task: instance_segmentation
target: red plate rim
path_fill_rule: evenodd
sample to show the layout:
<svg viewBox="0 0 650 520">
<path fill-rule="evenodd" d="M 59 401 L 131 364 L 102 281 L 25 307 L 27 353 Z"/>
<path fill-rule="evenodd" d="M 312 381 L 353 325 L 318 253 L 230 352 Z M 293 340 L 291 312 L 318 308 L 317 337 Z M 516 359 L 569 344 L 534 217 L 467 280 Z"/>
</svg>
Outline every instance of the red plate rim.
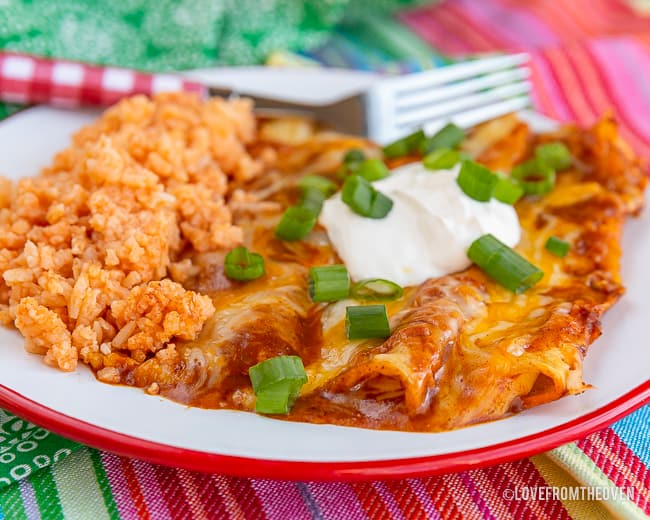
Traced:
<svg viewBox="0 0 650 520">
<path fill-rule="evenodd" d="M 353 481 L 428 476 L 477 468 L 518 459 L 539 453 L 577 439 L 607 426 L 650 401 L 650 379 L 638 387 L 600 408 L 556 427 L 514 440 L 472 450 L 425 457 L 376 461 L 334 462 L 306 462 L 260 459 L 217 454 L 176 447 L 142 439 L 100 427 L 61 413 L 23 396 L 15 391 L 0 384 L 0 405 L 14 414 L 65 437 L 96 448 L 162 465 L 209 473 L 215 473 L 240 477 L 294 480 L 338 480 Z"/>
</svg>

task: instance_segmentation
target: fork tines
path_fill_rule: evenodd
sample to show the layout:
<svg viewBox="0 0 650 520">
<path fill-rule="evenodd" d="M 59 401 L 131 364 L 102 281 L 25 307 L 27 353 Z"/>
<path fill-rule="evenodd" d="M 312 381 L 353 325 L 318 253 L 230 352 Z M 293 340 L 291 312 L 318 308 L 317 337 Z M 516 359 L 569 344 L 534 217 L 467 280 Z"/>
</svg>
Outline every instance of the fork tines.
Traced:
<svg viewBox="0 0 650 520">
<path fill-rule="evenodd" d="M 366 100 L 369 136 L 380 142 L 386 142 L 404 135 L 417 128 L 422 128 L 428 132 L 434 132 L 450 120 L 462 127 L 467 127 L 507 113 L 529 107 L 531 85 L 528 80 L 530 71 L 526 64 L 529 58 L 525 53 L 484 58 L 429 71 L 386 79 L 375 83 L 368 92 Z"/>
</svg>

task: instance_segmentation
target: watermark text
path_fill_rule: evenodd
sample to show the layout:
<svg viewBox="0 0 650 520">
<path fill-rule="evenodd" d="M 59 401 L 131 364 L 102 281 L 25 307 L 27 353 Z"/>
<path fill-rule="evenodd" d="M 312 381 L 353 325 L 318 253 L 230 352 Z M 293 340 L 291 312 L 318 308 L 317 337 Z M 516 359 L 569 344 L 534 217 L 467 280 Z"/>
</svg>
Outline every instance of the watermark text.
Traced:
<svg viewBox="0 0 650 520">
<path fill-rule="evenodd" d="M 558 500 L 562 501 L 569 500 L 594 501 L 619 500 L 623 500 L 627 499 L 634 500 L 636 491 L 635 487 L 585 486 L 522 486 L 524 487 L 509 488 L 504 490 L 502 494 L 503 498 L 508 501 L 541 501 Z"/>
</svg>

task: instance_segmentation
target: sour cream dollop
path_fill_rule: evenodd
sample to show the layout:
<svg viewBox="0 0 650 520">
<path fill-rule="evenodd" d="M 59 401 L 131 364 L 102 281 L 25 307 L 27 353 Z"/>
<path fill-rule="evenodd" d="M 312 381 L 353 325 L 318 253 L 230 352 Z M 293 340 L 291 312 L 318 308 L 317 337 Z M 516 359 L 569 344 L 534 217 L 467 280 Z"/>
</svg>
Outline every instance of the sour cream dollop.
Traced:
<svg viewBox="0 0 650 520">
<path fill-rule="evenodd" d="M 366 218 L 356 214 L 341 200 L 340 193 L 325 201 L 319 220 L 326 229 L 331 242 L 346 266 L 353 280 L 369 278 L 384 278 L 404 286 L 419 285 L 429 278 L 442 276 L 465 269 L 471 264 L 466 252 L 473 241 L 485 234 L 490 233 L 509 246 L 514 247 L 520 240 L 521 230 L 515 208 L 494 199 L 488 202 L 479 202 L 465 195 L 456 182 L 460 165 L 448 170 L 429 171 L 420 163 L 412 163 L 393 170 L 389 177 L 373 183 L 375 188 L 393 200 L 394 204 L 390 213 L 383 219 Z"/>
</svg>

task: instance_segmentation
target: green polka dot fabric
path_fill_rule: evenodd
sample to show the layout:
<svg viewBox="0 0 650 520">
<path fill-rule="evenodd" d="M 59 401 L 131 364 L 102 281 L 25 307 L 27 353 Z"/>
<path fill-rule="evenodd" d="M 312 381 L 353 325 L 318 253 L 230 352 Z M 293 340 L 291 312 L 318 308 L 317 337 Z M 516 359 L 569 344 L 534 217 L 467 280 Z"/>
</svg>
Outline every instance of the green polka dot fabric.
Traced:
<svg viewBox="0 0 650 520">
<path fill-rule="evenodd" d="M 111 64 L 152 71 L 168 71 L 219 65 L 236 65 L 260 63 L 273 51 L 311 48 L 323 42 L 345 15 L 355 17 L 372 7 L 373 12 L 387 11 L 415 3 L 409 0 L 261 0 L 0 0 L 0 48 L 46 56 L 52 56 L 102 64 Z"/>
<path fill-rule="evenodd" d="M 66 457 L 80 446 L 72 441 L 59 437 L 46 430 L 19 418 L 0 409 L 0 488 L 24 478 Z"/>
</svg>

